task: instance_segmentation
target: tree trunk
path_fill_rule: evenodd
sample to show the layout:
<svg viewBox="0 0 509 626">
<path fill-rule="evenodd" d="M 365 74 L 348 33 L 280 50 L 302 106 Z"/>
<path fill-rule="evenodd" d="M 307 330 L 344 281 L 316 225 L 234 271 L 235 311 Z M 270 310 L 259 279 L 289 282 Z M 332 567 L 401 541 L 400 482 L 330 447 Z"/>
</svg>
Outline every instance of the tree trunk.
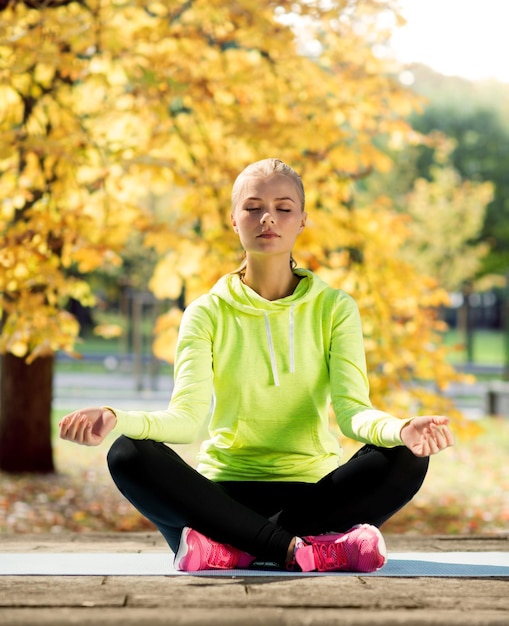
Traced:
<svg viewBox="0 0 509 626">
<path fill-rule="evenodd" d="M 463 302 L 458 313 L 458 327 L 462 333 L 465 341 L 466 359 L 467 363 L 474 363 L 474 327 L 473 314 L 471 302 L 472 286 L 470 283 L 465 283 L 462 288 Z"/>
<path fill-rule="evenodd" d="M 10 354 L 4 354 L 1 358 L 0 385 L 0 470 L 15 473 L 27 472 L 42 473 L 49 473 L 54 471 L 51 437 L 51 412 L 54 356 L 39 358 L 29 365 L 23 359 Z"/>
</svg>

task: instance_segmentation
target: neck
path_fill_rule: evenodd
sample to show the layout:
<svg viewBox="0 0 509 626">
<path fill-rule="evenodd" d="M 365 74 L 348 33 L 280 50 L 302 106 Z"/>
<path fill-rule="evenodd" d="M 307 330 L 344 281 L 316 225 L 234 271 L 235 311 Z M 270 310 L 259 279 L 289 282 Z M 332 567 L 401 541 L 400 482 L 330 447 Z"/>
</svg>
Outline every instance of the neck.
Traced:
<svg viewBox="0 0 509 626">
<path fill-rule="evenodd" d="M 293 294 L 300 278 L 294 274 L 290 266 L 290 259 L 286 256 L 283 260 L 275 257 L 271 259 L 264 259 L 263 262 L 259 262 L 255 259 L 248 258 L 245 273 L 243 277 L 243 282 L 265 299 L 271 301 L 277 300 Z"/>
</svg>

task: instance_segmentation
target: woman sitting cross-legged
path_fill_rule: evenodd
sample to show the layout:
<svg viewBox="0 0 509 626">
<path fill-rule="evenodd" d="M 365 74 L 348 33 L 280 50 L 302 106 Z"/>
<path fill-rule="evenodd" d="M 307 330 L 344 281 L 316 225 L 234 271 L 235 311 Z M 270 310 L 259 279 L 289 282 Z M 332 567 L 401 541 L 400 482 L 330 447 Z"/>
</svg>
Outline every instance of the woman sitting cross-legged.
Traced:
<svg viewBox="0 0 509 626">
<path fill-rule="evenodd" d="M 60 422 L 60 437 L 84 445 L 99 445 L 112 430 L 119 434 L 108 454 L 109 471 L 122 494 L 159 529 L 174 552 L 176 569 L 189 571 L 219 568 L 246 568 L 256 562 L 269 562 L 293 571 L 374 571 L 386 564 L 386 549 L 379 527 L 409 501 L 419 489 L 427 472 L 429 457 L 454 443 L 445 416 L 423 416 L 400 419 L 372 407 L 370 402 L 361 322 L 355 301 L 343 291 L 331 288 L 311 271 L 297 268 L 292 257 L 293 245 L 306 224 L 303 183 L 294 170 L 275 158 L 251 164 L 239 175 L 233 187 L 231 221 L 246 254 L 241 268 L 225 276 L 208 292 L 186 308 L 180 328 L 175 361 L 174 389 L 168 409 L 157 411 L 126 411 L 108 407 L 90 407 L 69 414 Z M 209 435 L 201 446 L 196 470 L 179 457 L 170 445 L 195 441 L 207 418 Z M 331 403 L 342 434 L 366 444 L 350 459 L 341 463 L 341 449 L 328 424 Z"/>
</svg>

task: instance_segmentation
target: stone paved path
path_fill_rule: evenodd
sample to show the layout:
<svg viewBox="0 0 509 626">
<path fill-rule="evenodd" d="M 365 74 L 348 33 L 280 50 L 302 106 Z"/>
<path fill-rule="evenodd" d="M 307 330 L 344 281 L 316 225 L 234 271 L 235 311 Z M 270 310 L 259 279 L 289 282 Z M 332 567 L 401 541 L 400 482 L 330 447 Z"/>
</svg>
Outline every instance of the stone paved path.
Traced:
<svg viewBox="0 0 509 626">
<path fill-rule="evenodd" d="M 0 625 L 5 626 L 62 626 L 71 624 L 117 626 L 143 625 L 224 626 L 278 625 L 355 626 L 408 625 L 509 626 L 509 578 L 393 578 L 357 576 L 339 577 L 268 577 L 146 576 L 0 576 Z M 166 546 L 157 533 L 127 533 L 120 534 L 7 535 L 0 537 L 0 552 L 28 552 L 47 553 L 49 559 L 52 552 L 116 552 L 161 551 Z M 495 537 L 430 537 L 386 536 L 389 552 L 509 551 L 509 534 Z"/>
</svg>

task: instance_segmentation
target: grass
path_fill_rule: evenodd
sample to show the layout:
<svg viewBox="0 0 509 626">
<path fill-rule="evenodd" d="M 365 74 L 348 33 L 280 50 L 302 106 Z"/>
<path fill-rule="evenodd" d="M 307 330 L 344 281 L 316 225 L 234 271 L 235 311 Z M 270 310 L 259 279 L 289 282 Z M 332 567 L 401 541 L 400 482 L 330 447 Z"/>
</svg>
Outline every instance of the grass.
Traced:
<svg viewBox="0 0 509 626">
<path fill-rule="evenodd" d="M 114 370 L 120 370 L 127 368 L 132 360 L 132 352 L 123 338 L 104 339 L 89 333 L 80 339 L 75 348 L 77 353 L 84 358 L 73 358 L 63 354 L 59 354 L 56 363 L 56 372 L 85 373 L 103 373 Z M 145 364 L 152 359 L 162 375 L 172 373 L 172 366 L 155 358 L 152 353 L 152 337 L 144 334 L 142 345 L 143 345 L 142 355 Z"/>
<path fill-rule="evenodd" d="M 506 466 L 509 455 L 509 419 L 487 418 L 479 422 L 483 433 L 473 439 L 457 442 L 456 446 L 432 457 L 429 472 L 422 488 L 413 501 L 389 521 L 384 528 L 384 532 L 410 534 L 495 534 L 507 531 L 509 520 L 509 477 Z M 28 533 L 70 531 L 76 532 L 99 531 L 145 531 L 154 529 L 116 490 L 107 471 L 106 455 L 111 439 L 95 448 L 81 447 L 55 438 L 54 450 L 57 473 L 49 477 L 1 475 L 2 489 L 0 496 L 0 533 Z M 199 445 L 173 446 L 188 462 L 193 463 Z M 347 439 L 344 443 L 345 458 L 349 457 L 359 445 Z M 62 414 L 55 412 L 55 425 Z"/>
<path fill-rule="evenodd" d="M 503 331 L 476 329 L 473 334 L 473 362 L 480 365 L 496 365 L 503 366 L 509 356 L 507 353 L 507 343 L 509 339 Z M 451 363 L 460 364 L 467 362 L 467 352 L 465 346 L 466 341 L 463 333 L 455 329 L 451 329 L 444 334 L 444 343 L 449 346 L 456 348 L 451 354 Z"/>
</svg>

